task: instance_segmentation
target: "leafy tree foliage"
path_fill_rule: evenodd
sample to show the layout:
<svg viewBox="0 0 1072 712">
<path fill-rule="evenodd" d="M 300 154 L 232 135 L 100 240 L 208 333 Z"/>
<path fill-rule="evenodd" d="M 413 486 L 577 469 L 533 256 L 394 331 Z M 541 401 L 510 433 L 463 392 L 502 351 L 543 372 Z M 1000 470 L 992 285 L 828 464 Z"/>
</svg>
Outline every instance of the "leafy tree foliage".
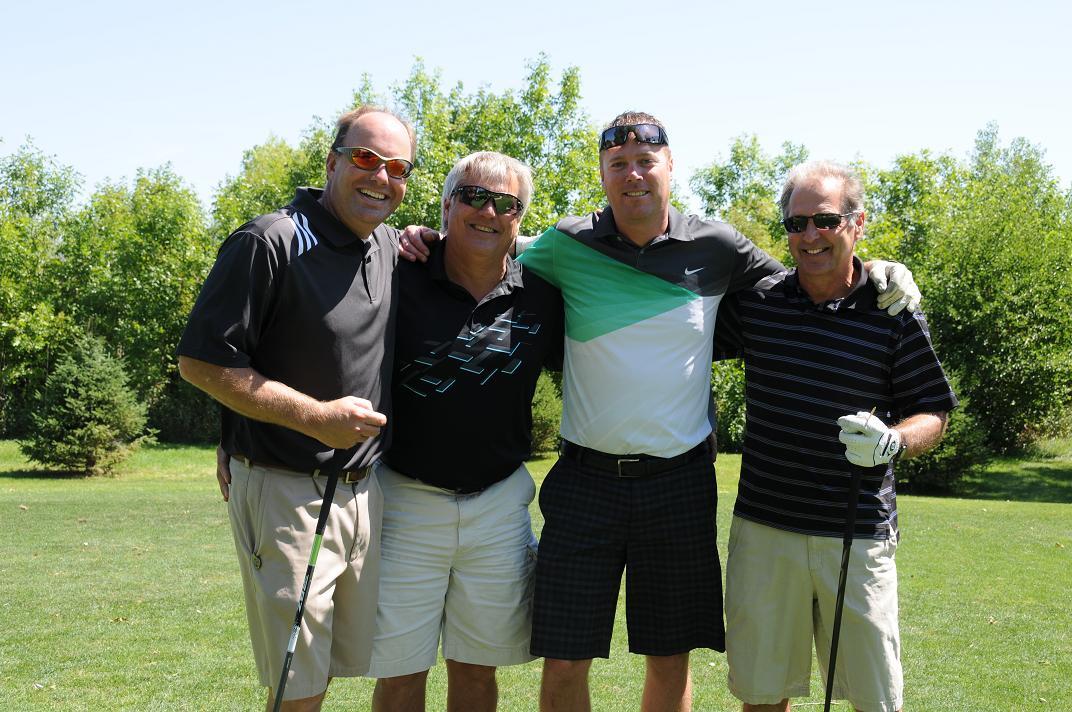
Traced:
<svg viewBox="0 0 1072 712">
<path fill-rule="evenodd" d="M 422 61 L 417 60 L 408 78 L 385 95 L 377 91 L 367 74 L 355 94 L 350 109 L 365 103 L 390 106 L 412 121 L 417 133 L 417 168 L 408 180 L 406 198 L 391 220 L 394 225 L 422 224 L 439 228 L 441 191 L 446 174 L 458 159 L 477 150 L 495 150 L 522 160 L 534 170 L 534 196 L 521 228 L 522 234 L 537 234 L 563 215 L 595 209 L 602 203 L 594 129 L 580 106 L 580 76 L 577 67 L 566 68 L 557 83 L 553 81 L 548 60 L 542 56 L 530 65 L 523 90 L 494 93 L 483 87 L 470 94 L 461 83 L 446 91 L 437 72 L 429 72 Z M 223 183 L 215 201 L 212 232 L 219 239 L 254 216 L 276 209 L 290 201 L 296 186 L 323 184 L 325 160 L 333 137 L 333 125 L 317 119 L 296 148 L 276 138 L 245 153 L 241 172 Z"/>
<path fill-rule="evenodd" d="M 54 258 L 61 224 L 78 189 L 81 178 L 71 169 L 57 164 L 30 143 L 10 155 L 0 158 L 0 432 L 22 433 L 28 428 L 29 401 L 35 389 L 42 386 L 56 346 L 61 345 L 69 320 L 55 311 L 48 300 L 47 266 Z"/>
<path fill-rule="evenodd" d="M 169 384 L 178 380 L 173 352 L 202 280 L 212 260 L 214 252 L 196 196 L 168 167 L 138 172 L 132 188 L 114 183 L 102 186 L 90 196 L 88 204 L 63 221 L 63 240 L 57 247 L 58 258 L 50 266 L 53 307 L 105 338 L 108 344 L 127 361 L 132 388 L 152 409 L 167 408 L 160 398 Z"/>
<path fill-rule="evenodd" d="M 689 183 L 702 202 L 704 213 L 709 217 L 727 222 L 769 254 L 786 264 L 791 262 L 777 204 L 778 195 L 789 169 L 807 159 L 807 150 L 802 146 L 787 142 L 782 144 L 782 152 L 775 156 L 766 155 L 755 135 L 733 139 L 727 160 L 721 162 L 717 161 L 695 173 Z"/>
<path fill-rule="evenodd" d="M 1072 398 L 1072 211 L 1040 149 L 1019 138 L 1002 147 L 994 125 L 978 133 L 974 154 L 967 164 L 923 153 L 899 159 L 892 170 L 878 173 L 877 189 L 879 212 L 876 222 L 889 244 L 898 246 L 898 255 L 913 269 L 923 289 L 927 314 L 943 364 L 956 375 L 989 444 L 997 450 L 1006 450 L 1068 427 Z"/>
<path fill-rule="evenodd" d="M 28 439 L 19 443 L 23 454 L 33 461 L 88 475 L 107 474 L 145 439 L 146 406 L 128 386 L 121 360 L 109 354 L 102 339 L 90 336 L 81 336 L 75 339 L 73 347 L 61 357 L 55 369 L 48 377 L 34 405 L 33 431 Z"/>
<path fill-rule="evenodd" d="M 309 129 L 298 147 L 292 147 L 281 139 L 272 136 L 264 143 L 245 152 L 239 174 L 224 180 L 218 189 L 214 203 L 212 233 L 216 240 L 220 241 L 233 231 L 256 216 L 270 212 L 290 202 L 298 186 L 322 186 L 324 182 L 326 154 L 331 143 L 329 127 L 320 123 Z"/>
</svg>

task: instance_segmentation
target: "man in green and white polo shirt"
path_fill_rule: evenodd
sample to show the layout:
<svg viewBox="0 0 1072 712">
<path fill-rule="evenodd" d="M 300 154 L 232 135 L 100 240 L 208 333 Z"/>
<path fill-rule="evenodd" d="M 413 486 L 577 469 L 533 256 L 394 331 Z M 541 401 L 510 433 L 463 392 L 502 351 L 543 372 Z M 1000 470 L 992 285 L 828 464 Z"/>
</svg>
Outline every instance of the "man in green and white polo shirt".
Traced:
<svg viewBox="0 0 1072 712">
<path fill-rule="evenodd" d="M 609 207 L 595 214 L 563 219 L 525 251 L 520 262 L 562 290 L 566 312 L 562 456 L 541 485 L 540 504 L 545 520 L 537 562 L 531 653 L 545 657 L 541 709 L 589 710 L 588 673 L 593 657 L 608 657 L 622 570 L 627 572 L 627 610 L 630 651 L 648 656 L 642 710 L 687 710 L 692 705 L 687 658 L 694 647 L 725 650 L 720 566 L 716 545 L 716 485 L 708 442 L 714 419 L 709 382 L 715 321 L 721 298 L 784 268 L 729 225 L 682 214 L 669 204 L 673 160 L 664 126 L 651 115 L 633 112 L 620 114 L 600 135 L 600 172 Z"/>
</svg>

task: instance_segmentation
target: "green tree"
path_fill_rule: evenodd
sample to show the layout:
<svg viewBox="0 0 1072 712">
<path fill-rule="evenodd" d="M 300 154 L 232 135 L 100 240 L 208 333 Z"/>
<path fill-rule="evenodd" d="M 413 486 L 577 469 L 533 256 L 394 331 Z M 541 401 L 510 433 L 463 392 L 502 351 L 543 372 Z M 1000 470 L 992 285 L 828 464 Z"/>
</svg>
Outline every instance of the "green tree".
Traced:
<svg viewBox="0 0 1072 712">
<path fill-rule="evenodd" d="M 132 387 L 156 414 L 162 406 L 161 397 L 171 382 L 177 381 L 174 351 L 203 278 L 212 261 L 214 251 L 197 197 L 168 167 L 139 171 L 132 188 L 117 184 L 106 184 L 97 189 L 84 207 L 65 220 L 57 259 L 52 266 L 53 305 L 100 336 L 127 362 Z"/>
<path fill-rule="evenodd" d="M 1041 150 L 1022 138 L 1002 146 L 996 126 L 991 125 L 978 133 L 973 156 L 966 162 L 927 153 L 899 157 L 890 170 L 878 172 L 872 189 L 876 195 L 877 213 L 872 231 L 898 249 L 897 255 L 912 268 L 923 290 L 925 307 L 938 350 L 946 369 L 954 373 L 990 448 L 1002 451 L 1022 445 L 1043 434 L 1067 429 L 1072 401 L 1072 211 Z"/>
<path fill-rule="evenodd" d="M 779 192 L 789 170 L 807 159 L 808 153 L 804 146 L 783 142 L 781 154 L 769 156 L 761 147 L 755 135 L 733 139 L 726 161 L 717 161 L 695 172 L 690 181 L 692 189 L 700 199 L 706 216 L 727 222 L 765 251 L 786 264 L 791 263 L 777 202 Z"/>
<path fill-rule="evenodd" d="M 243 224 L 256 216 L 270 212 L 290 202 L 297 187 L 304 186 L 322 186 L 324 182 L 326 154 L 331 142 L 329 128 L 321 123 L 313 123 L 298 146 L 294 148 L 278 137 L 270 137 L 266 142 L 246 151 L 243 157 L 240 172 L 235 176 L 226 178 L 217 189 L 213 210 L 211 232 L 216 241 L 220 241 Z"/>
<path fill-rule="evenodd" d="M 88 475 L 107 474 L 149 435 L 145 432 L 146 406 L 128 386 L 121 360 L 108 353 L 104 341 L 98 337 L 80 336 L 61 358 L 35 400 L 32 435 L 18 444 L 24 455 L 33 461 Z"/>
<path fill-rule="evenodd" d="M 485 88 L 469 93 L 461 82 L 445 91 L 438 72 L 429 72 L 421 59 L 416 60 L 408 78 L 385 94 L 376 90 L 369 75 L 364 76 L 349 109 L 366 103 L 393 107 L 412 122 L 417 132 L 417 168 L 408 180 L 406 198 L 391 219 L 395 226 L 418 224 L 439 227 L 441 190 L 447 173 L 459 158 L 477 150 L 496 150 L 520 159 L 533 169 L 535 192 L 521 229 L 523 234 L 537 234 L 563 215 L 597 209 L 602 203 L 594 129 L 580 105 L 580 73 L 575 66 L 565 69 L 556 84 L 545 56 L 529 64 L 525 88 L 495 93 Z M 224 181 L 216 196 L 213 214 L 213 234 L 218 240 L 246 221 L 287 203 L 298 185 L 322 186 L 326 156 L 333 138 L 333 126 L 316 119 L 297 148 L 275 138 L 246 152 L 240 173 Z"/>
<path fill-rule="evenodd" d="M 65 318 L 55 312 L 48 300 L 46 272 L 60 238 L 60 227 L 79 188 L 80 178 L 71 168 L 59 165 L 29 142 L 10 155 L 0 158 L 0 434 L 19 435 L 28 428 L 29 400 L 35 390 L 42 386 L 56 346 L 61 344 L 69 325 Z"/>
</svg>

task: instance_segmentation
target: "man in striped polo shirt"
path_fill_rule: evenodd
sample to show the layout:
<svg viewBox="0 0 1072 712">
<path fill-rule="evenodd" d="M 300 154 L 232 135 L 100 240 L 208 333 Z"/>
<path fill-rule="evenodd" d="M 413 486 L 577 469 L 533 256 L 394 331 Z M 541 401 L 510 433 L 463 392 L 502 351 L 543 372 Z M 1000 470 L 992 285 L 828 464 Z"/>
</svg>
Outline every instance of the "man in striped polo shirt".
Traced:
<svg viewBox="0 0 1072 712">
<path fill-rule="evenodd" d="M 857 710 L 901 710 L 902 694 L 894 555 L 898 538 L 894 462 L 932 449 L 943 436 L 948 412 L 958 404 L 931 344 L 927 324 L 920 311 L 891 316 L 876 305 L 876 293 L 853 249 L 864 229 L 863 192 L 859 178 L 847 167 L 816 161 L 792 170 L 779 200 L 796 269 L 766 277 L 753 287 L 723 301 L 715 336 L 720 354 L 744 356 L 746 369 L 746 431 L 740 483 L 730 535 L 726 598 L 727 649 L 730 689 L 748 712 L 786 711 L 791 697 L 808 695 L 812 640 L 825 673 L 830 645 L 852 466 L 863 468 L 835 677 L 834 698 L 848 698 Z"/>
</svg>

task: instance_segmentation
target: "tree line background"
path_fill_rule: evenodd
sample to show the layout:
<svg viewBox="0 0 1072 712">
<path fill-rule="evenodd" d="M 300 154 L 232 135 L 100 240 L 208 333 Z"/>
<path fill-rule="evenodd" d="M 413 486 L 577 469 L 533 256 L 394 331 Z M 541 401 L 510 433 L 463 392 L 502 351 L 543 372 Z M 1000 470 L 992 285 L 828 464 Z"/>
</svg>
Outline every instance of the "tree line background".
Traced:
<svg viewBox="0 0 1072 712">
<path fill-rule="evenodd" d="M 178 378 L 174 350 L 202 281 L 224 236 L 247 220 L 288 203 L 298 185 L 321 186 L 334 124 L 317 118 L 296 146 L 275 138 L 246 150 L 238 173 L 221 181 L 207 215 L 192 189 L 169 166 L 140 170 L 132 183 L 104 183 L 79 203 L 81 177 L 30 142 L 0 158 L 0 437 L 21 439 L 30 455 L 42 461 L 65 440 L 79 452 L 55 463 L 72 470 L 104 471 L 113 453 L 152 434 L 164 441 L 214 441 L 218 433 L 218 406 Z M 867 189 L 868 239 L 857 246 L 861 256 L 906 262 L 920 284 L 935 345 L 962 401 L 943 448 L 902 466 L 907 482 L 941 488 L 992 454 L 1016 449 L 1041 437 L 1069 433 L 1072 411 L 1072 188 L 1061 187 L 1040 148 L 1019 137 L 1003 145 L 995 125 L 980 129 L 970 157 L 926 152 L 899 156 L 886 169 L 858 162 Z M 486 148 L 517 157 L 534 168 L 535 195 L 520 231 L 536 235 L 562 215 L 588 212 L 603 205 L 593 124 L 580 105 L 580 72 L 574 66 L 553 77 L 546 57 L 531 62 L 522 91 L 467 91 L 461 83 L 448 89 L 418 59 L 406 81 L 381 94 L 366 75 L 351 102 L 390 104 L 412 120 L 418 135 L 417 166 L 393 223 L 438 225 L 440 190 L 447 171 L 460 156 Z M 722 155 L 687 179 L 706 216 L 727 221 L 786 265 L 791 264 L 775 198 L 788 169 L 809 157 L 806 147 L 786 142 L 775 156 L 764 151 L 755 136 L 741 136 Z M 711 379 L 720 409 L 720 448 L 739 449 L 743 430 L 743 375 L 739 363 L 715 365 Z M 554 448 L 559 408 L 557 383 L 544 377 L 537 392 L 535 436 L 538 448 Z M 684 191 L 675 184 L 673 199 L 681 208 Z"/>
</svg>

